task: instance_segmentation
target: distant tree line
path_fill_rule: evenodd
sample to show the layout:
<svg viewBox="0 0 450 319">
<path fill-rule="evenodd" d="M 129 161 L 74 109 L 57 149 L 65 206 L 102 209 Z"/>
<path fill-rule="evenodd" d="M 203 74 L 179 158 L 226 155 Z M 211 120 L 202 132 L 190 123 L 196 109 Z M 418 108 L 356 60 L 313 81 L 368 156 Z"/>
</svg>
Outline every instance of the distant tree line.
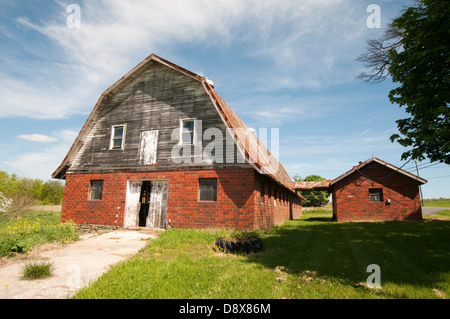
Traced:
<svg viewBox="0 0 450 319">
<path fill-rule="evenodd" d="M 30 206 L 37 204 L 48 205 L 57 205 L 61 204 L 64 190 L 64 185 L 60 182 L 56 180 L 49 180 L 45 182 L 39 179 L 36 179 L 21 177 L 15 174 L 9 174 L 4 171 L 0 171 L 0 206 L 2 206 L 0 213 L 8 212 L 11 215 L 17 215 L 30 208 Z"/>
</svg>

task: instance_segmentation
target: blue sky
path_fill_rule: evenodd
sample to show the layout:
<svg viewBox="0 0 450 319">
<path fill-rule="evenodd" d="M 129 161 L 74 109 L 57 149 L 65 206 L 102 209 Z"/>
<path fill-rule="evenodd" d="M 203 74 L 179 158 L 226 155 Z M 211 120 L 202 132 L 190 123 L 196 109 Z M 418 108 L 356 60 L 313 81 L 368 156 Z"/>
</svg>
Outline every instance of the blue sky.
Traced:
<svg viewBox="0 0 450 319">
<path fill-rule="evenodd" d="M 397 131 L 395 120 L 406 117 L 404 110 L 388 102 L 388 92 L 396 86 L 388 80 L 378 85 L 363 83 L 354 76 L 364 69 L 355 59 L 364 51 L 367 40 L 381 35 L 387 23 L 411 1 L 310 0 L 221 0 L 93 1 L 64 1 L 0 0 L 0 120 L 2 131 L 0 138 L 0 169 L 23 176 L 48 180 L 52 172 L 58 167 L 102 92 L 146 57 L 153 53 L 214 81 L 216 90 L 248 126 L 256 128 L 279 128 L 280 142 L 279 159 L 292 177 L 297 174 L 303 177 L 314 174 L 330 179 L 335 178 L 373 155 L 399 167 L 406 163 L 400 159 L 404 148 L 389 141 L 389 136 Z M 444 164 L 429 166 L 427 159 L 421 165 L 420 175 L 429 181 L 422 189 L 425 198 L 450 197 L 450 168 Z M 372 13 L 366 10 L 371 3 L 380 7 L 381 28 L 368 28 L 367 19 Z M 70 4 L 80 5 L 80 28 L 69 28 L 68 19 L 75 11 L 66 11 Z M 404 168 L 415 168 L 411 161 Z"/>
</svg>

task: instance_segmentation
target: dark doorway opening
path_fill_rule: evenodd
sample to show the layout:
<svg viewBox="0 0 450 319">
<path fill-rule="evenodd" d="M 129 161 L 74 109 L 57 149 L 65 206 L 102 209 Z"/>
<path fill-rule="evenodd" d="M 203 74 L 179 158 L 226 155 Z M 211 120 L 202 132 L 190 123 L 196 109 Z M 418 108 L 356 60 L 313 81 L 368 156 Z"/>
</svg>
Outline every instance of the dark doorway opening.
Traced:
<svg viewBox="0 0 450 319">
<path fill-rule="evenodd" d="M 150 181 L 144 181 L 141 188 L 140 201 L 139 222 L 139 226 L 142 227 L 146 227 L 146 221 L 148 216 L 150 203 L 151 183 Z"/>
<path fill-rule="evenodd" d="M 292 198 L 290 198 L 289 201 L 289 220 L 293 220 L 294 219 L 293 216 L 293 209 Z"/>
</svg>

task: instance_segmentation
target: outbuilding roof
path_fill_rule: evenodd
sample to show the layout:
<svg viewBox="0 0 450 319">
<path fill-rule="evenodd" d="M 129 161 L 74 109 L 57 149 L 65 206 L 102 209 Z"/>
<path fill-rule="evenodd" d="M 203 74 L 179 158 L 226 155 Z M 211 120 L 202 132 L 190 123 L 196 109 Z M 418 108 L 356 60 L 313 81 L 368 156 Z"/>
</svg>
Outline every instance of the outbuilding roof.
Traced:
<svg viewBox="0 0 450 319">
<path fill-rule="evenodd" d="M 330 182 L 330 186 L 334 184 L 355 172 L 359 172 L 359 170 L 370 163 L 375 162 L 376 162 L 394 171 L 395 172 L 392 173 L 397 172 L 417 181 L 419 184 L 423 184 L 427 183 L 427 180 L 426 180 L 395 166 L 375 157 L 373 157 L 369 159 L 360 163 L 359 165 L 355 166 L 350 170 L 336 178 Z"/>
</svg>

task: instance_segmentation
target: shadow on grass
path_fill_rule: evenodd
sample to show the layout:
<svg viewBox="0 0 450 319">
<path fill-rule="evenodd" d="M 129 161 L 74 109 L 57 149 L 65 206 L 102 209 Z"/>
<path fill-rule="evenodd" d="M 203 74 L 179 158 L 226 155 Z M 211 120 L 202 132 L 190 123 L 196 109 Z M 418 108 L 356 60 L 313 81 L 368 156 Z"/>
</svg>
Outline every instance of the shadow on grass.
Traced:
<svg viewBox="0 0 450 319">
<path fill-rule="evenodd" d="M 312 222 L 316 221 L 327 222 L 333 222 L 333 221 L 331 217 L 309 217 L 301 220 L 304 220 L 302 221 Z"/>
<path fill-rule="evenodd" d="M 307 270 L 317 272 L 318 276 L 333 278 L 350 283 L 366 282 L 368 276 L 367 267 L 372 264 L 380 265 L 381 272 L 381 279 L 383 283 L 405 284 L 433 288 L 446 280 L 450 273 L 450 221 L 416 222 L 402 222 L 398 221 L 386 222 L 344 223 L 331 222 L 330 218 L 320 216 L 291 221 L 281 226 L 272 228 L 263 236 L 265 251 L 248 257 L 249 262 L 261 263 L 266 267 L 274 268 L 278 266 L 283 266 L 291 273 L 301 273 Z"/>
</svg>

